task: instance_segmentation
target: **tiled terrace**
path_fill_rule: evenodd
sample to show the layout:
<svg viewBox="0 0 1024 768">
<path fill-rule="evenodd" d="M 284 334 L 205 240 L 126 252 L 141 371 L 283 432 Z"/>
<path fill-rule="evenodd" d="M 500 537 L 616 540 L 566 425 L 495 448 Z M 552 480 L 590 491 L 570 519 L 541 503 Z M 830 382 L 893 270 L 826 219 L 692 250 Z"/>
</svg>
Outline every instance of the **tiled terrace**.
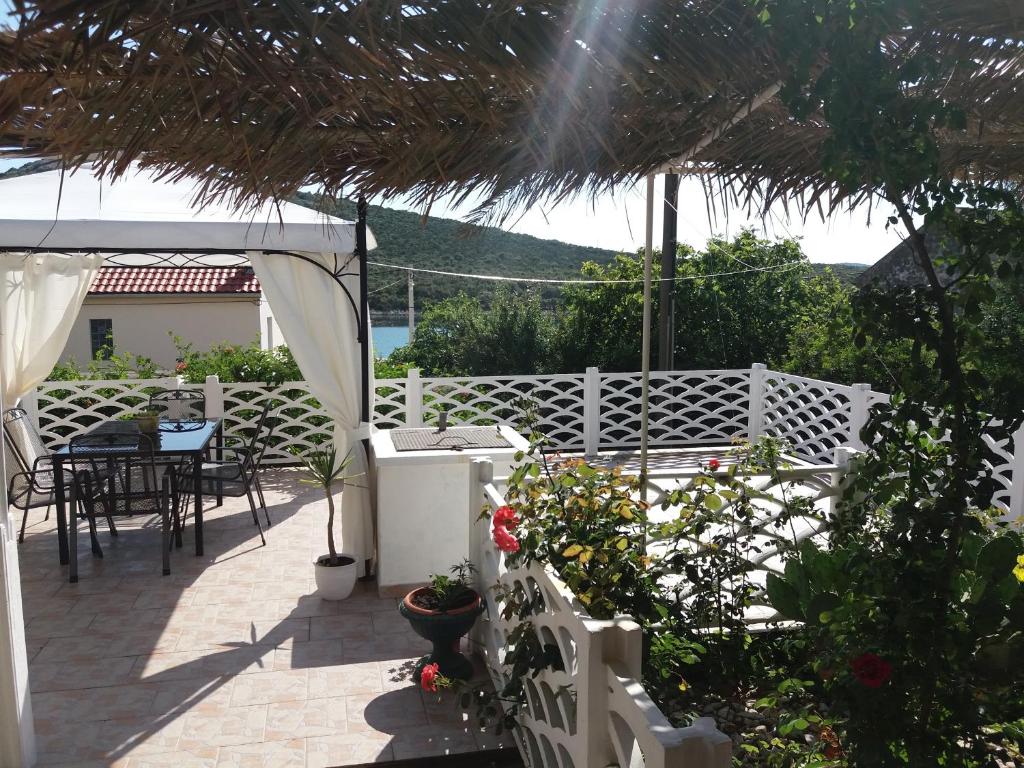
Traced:
<svg viewBox="0 0 1024 768">
<path fill-rule="evenodd" d="M 20 554 L 34 716 L 40 765 L 209 767 L 218 766 L 343 766 L 489 749 L 509 745 L 471 726 L 451 695 L 423 694 L 409 679 L 410 666 L 428 649 L 397 612 L 396 601 L 377 598 L 375 585 L 360 583 L 351 599 L 337 604 L 316 599 L 310 563 L 323 547 L 326 510 L 320 490 L 299 483 L 296 469 L 268 472 L 263 482 L 273 523 L 263 549 L 244 500 L 229 499 L 205 515 L 205 557 L 194 556 L 191 522 L 186 529 L 184 548 L 173 552 L 171 576 L 161 577 L 157 523 L 119 519 L 120 536 L 114 540 L 100 524 L 100 539 L 106 555 L 101 561 L 90 554 L 88 533 L 79 536 L 80 583 L 71 585 L 57 561 L 54 515 L 45 523 L 41 511 L 33 512 Z"/>
</svg>

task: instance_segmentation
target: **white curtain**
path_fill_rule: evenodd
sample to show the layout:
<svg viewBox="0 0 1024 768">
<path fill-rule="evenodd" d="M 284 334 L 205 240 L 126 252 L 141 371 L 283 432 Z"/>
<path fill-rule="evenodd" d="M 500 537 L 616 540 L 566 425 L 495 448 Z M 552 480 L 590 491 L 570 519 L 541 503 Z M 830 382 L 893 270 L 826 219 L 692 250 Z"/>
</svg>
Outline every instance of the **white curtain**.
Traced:
<svg viewBox="0 0 1024 768">
<path fill-rule="evenodd" d="M 369 425 L 361 423 L 361 350 L 358 341 L 358 321 L 352 303 L 332 277 L 316 266 L 294 256 L 251 251 L 249 257 L 286 342 L 314 395 L 334 420 L 334 443 L 340 457 L 351 451 L 353 459 L 347 473 L 362 475 L 354 481 L 358 487 L 346 487 L 342 495 L 341 526 L 341 551 L 357 559 L 361 573 L 367 559 L 374 557 L 374 534 L 367 457 L 360 439 L 368 436 Z M 333 271 L 336 262 L 334 254 L 302 253 Z M 357 307 L 359 296 L 358 275 L 342 277 Z M 370 393 L 374 391 L 371 366 Z"/>
<path fill-rule="evenodd" d="M 103 256 L 98 254 L 18 253 L 0 253 L 0 276 L 4 290 L 0 299 L 0 356 L 3 384 L 2 396 L 5 407 L 13 406 L 49 374 L 62 353 L 93 278 L 103 262 Z"/>
</svg>

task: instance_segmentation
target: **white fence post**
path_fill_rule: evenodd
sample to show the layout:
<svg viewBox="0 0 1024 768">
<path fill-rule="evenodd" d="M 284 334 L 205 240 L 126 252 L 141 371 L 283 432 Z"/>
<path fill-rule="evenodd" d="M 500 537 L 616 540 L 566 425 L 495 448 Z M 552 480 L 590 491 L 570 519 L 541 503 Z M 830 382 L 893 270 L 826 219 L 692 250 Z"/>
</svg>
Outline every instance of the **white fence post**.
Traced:
<svg viewBox="0 0 1024 768">
<path fill-rule="evenodd" d="M 585 372 L 584 381 L 583 415 L 584 421 L 584 447 L 586 456 L 596 456 L 600 449 L 600 373 L 598 367 L 588 367 Z"/>
<path fill-rule="evenodd" d="M 205 415 L 209 418 L 218 418 L 224 416 L 224 389 L 219 379 L 219 376 L 214 374 L 206 377 L 203 387 L 205 398 Z"/>
<path fill-rule="evenodd" d="M 758 439 L 763 430 L 763 414 L 764 384 L 766 372 L 766 365 L 762 363 L 753 363 L 750 370 L 749 385 L 748 420 L 747 438 L 752 442 Z"/>
<path fill-rule="evenodd" d="M 871 388 L 869 384 L 852 384 L 851 409 L 849 427 L 849 445 L 856 450 L 865 450 L 865 446 L 860 436 L 860 432 L 866 423 L 868 416 Z"/>
<path fill-rule="evenodd" d="M 1012 439 L 1013 443 L 1013 457 L 1010 475 L 1010 495 L 1009 508 L 1005 519 L 1016 520 L 1024 519 L 1024 424 L 1022 424 L 1014 434 Z"/>
<path fill-rule="evenodd" d="M 406 414 L 406 427 L 422 427 L 423 423 L 422 412 L 423 400 L 422 381 L 419 368 L 410 368 L 407 375 L 405 396 Z"/>
</svg>

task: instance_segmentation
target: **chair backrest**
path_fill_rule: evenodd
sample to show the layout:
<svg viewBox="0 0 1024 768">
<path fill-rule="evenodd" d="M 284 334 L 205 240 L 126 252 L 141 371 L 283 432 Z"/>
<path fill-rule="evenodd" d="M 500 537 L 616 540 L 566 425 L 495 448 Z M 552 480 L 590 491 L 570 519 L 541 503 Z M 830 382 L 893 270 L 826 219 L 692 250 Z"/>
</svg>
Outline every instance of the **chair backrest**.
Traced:
<svg viewBox="0 0 1024 768">
<path fill-rule="evenodd" d="M 155 444 L 151 437 L 139 431 L 131 425 L 126 424 L 113 429 L 98 429 L 72 438 L 67 446 L 73 473 L 77 476 L 83 471 L 98 474 L 106 473 L 109 464 L 142 466 L 146 474 L 156 479 Z"/>
<path fill-rule="evenodd" d="M 21 465 L 21 461 L 16 452 L 5 430 L 3 442 L 6 486 L 9 490 L 13 477 L 25 470 Z"/>
<path fill-rule="evenodd" d="M 174 421 L 193 421 L 205 419 L 206 413 L 205 393 L 201 390 L 176 389 L 174 390 L 161 390 L 151 394 L 149 402 L 150 409 L 158 411 L 163 419 Z"/>
<path fill-rule="evenodd" d="M 261 444 L 261 434 L 265 426 L 272 403 L 268 400 L 264 404 L 259 416 L 258 416 L 256 425 L 252 433 L 245 444 L 245 448 L 248 452 L 250 456 L 256 456 Z"/>
<path fill-rule="evenodd" d="M 265 435 L 258 439 L 258 443 L 254 442 L 250 455 L 254 457 L 254 469 L 258 470 L 263 459 L 264 454 L 272 439 L 277 426 L 277 419 L 273 419 L 270 423 Z M 261 420 L 261 424 L 266 422 L 266 414 L 268 407 Z M 257 432 L 257 438 L 260 433 Z"/>
<path fill-rule="evenodd" d="M 18 408 L 11 408 L 4 411 L 3 418 L 5 438 L 10 441 L 10 447 L 16 460 L 22 471 L 32 471 L 38 458 L 48 456 L 50 453 L 45 446 L 32 420 L 24 409 Z"/>
</svg>

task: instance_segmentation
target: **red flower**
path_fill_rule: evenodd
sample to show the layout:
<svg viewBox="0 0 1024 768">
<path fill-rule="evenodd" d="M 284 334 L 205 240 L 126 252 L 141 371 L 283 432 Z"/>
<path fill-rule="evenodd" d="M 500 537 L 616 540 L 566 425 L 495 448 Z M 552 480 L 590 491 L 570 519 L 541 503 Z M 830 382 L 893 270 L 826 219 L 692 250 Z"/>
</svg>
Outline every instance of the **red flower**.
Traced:
<svg viewBox="0 0 1024 768">
<path fill-rule="evenodd" d="M 189 365 L 184 361 L 178 361 L 175 367 L 175 371 L 179 373 L 185 371 Z"/>
<path fill-rule="evenodd" d="M 710 458 L 707 465 L 712 472 L 719 470 L 720 466 L 720 461 L 716 458 Z"/>
<path fill-rule="evenodd" d="M 520 548 L 520 544 L 518 540 L 508 532 L 508 530 L 503 526 L 496 525 L 493 529 L 492 537 L 496 545 L 502 552 L 513 553 L 517 552 Z"/>
<path fill-rule="evenodd" d="M 421 672 L 420 683 L 423 690 L 431 692 L 438 692 L 437 679 L 440 675 L 438 662 L 424 666 Z"/>
<path fill-rule="evenodd" d="M 854 677 L 862 684 L 870 688 L 878 688 L 890 679 L 893 669 L 891 664 L 875 654 L 869 652 L 861 655 L 854 659 L 850 663 Z"/>
<path fill-rule="evenodd" d="M 507 530 L 514 530 L 518 525 L 520 520 L 511 506 L 502 506 L 495 511 L 493 517 L 493 522 L 496 527 L 503 527 Z"/>
</svg>

